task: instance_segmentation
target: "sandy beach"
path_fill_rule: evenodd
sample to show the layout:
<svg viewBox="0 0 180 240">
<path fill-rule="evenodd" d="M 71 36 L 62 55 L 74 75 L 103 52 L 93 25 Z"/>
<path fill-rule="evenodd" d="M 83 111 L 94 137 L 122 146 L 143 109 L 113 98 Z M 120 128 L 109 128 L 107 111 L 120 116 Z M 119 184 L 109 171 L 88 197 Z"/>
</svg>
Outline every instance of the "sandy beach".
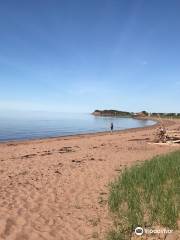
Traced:
<svg viewBox="0 0 180 240">
<path fill-rule="evenodd" d="M 149 143 L 154 139 L 155 126 L 148 128 L 127 130 L 111 133 L 89 134 L 85 135 L 19 142 L 0 143 L 0 239 L 11 240 L 76 240 L 100 239 L 103 240 L 112 223 L 107 203 L 109 183 L 117 177 L 123 168 L 131 166 L 139 161 L 143 161 L 159 154 L 163 154 L 180 148 L 180 146 L 162 145 Z M 163 121 L 168 129 L 175 129 L 180 128 L 180 120 Z"/>
</svg>

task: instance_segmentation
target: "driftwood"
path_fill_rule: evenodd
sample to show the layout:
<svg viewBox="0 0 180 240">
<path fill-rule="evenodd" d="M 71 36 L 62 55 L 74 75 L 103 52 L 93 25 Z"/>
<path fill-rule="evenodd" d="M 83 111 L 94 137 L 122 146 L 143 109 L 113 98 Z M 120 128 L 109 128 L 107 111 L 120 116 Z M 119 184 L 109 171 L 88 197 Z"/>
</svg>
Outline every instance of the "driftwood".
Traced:
<svg viewBox="0 0 180 240">
<path fill-rule="evenodd" d="M 173 137 L 180 138 L 180 132 L 179 134 L 175 133 L 167 133 L 168 138 L 169 137 Z"/>
<path fill-rule="evenodd" d="M 174 140 L 173 143 L 180 143 L 180 140 Z"/>
<path fill-rule="evenodd" d="M 172 142 L 176 143 L 180 142 L 180 132 L 178 131 L 167 131 L 167 140 L 174 141 Z"/>
<path fill-rule="evenodd" d="M 180 143 L 180 131 L 176 130 L 170 131 L 168 129 L 168 131 L 163 127 L 162 126 L 157 130 L 156 135 L 155 142 L 158 143 Z"/>
</svg>

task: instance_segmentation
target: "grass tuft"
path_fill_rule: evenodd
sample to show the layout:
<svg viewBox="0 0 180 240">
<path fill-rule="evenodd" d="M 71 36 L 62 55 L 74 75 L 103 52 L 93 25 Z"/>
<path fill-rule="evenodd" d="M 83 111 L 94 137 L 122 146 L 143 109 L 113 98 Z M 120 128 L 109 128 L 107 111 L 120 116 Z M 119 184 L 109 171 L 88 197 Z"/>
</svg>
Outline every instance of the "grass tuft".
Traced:
<svg viewBox="0 0 180 240">
<path fill-rule="evenodd" d="M 139 165 L 134 166 L 128 169 L 125 169 L 116 181 L 110 185 L 109 206 L 114 218 L 114 230 L 109 233 L 107 239 L 110 240 L 119 240 L 128 238 L 129 236 L 137 226 L 147 227 L 148 226 L 161 226 L 173 229 L 177 229 L 177 224 L 180 213 L 180 150 L 166 155 L 156 157 Z"/>
</svg>

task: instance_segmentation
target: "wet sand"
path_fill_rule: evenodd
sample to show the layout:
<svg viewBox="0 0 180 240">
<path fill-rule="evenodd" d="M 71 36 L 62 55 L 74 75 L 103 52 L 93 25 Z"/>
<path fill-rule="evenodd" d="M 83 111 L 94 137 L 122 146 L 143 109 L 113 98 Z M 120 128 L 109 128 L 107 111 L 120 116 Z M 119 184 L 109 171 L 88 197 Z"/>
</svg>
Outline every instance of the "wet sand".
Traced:
<svg viewBox="0 0 180 240">
<path fill-rule="evenodd" d="M 159 154 L 163 154 L 180 148 L 180 146 L 172 146 L 151 144 L 150 142 L 154 139 L 154 135 L 156 126 L 140 129 L 135 129 L 116 132 L 112 134 L 108 133 L 89 134 L 85 135 L 19 142 L 9 142 L 0 144 L 0 239 L 11 240 L 72 240 L 103 239 L 105 235 L 112 223 L 107 204 L 108 192 L 108 184 L 116 178 L 123 168 L 131 166 L 139 161 L 143 161 Z M 180 128 L 180 120 L 168 121 L 164 120 L 164 124 L 170 129 L 175 129 Z"/>
</svg>

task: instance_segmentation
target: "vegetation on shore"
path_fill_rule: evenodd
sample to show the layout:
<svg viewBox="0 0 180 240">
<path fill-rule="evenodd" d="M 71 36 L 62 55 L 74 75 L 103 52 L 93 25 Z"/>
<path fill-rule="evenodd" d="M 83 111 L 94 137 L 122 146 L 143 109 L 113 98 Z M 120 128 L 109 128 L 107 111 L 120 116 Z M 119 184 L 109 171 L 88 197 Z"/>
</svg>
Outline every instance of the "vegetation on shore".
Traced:
<svg viewBox="0 0 180 240">
<path fill-rule="evenodd" d="M 161 116 L 159 117 L 170 118 L 168 117 L 175 118 L 180 118 L 180 113 L 151 113 L 152 118 L 153 117 L 156 117 Z"/>
<path fill-rule="evenodd" d="M 129 169 L 125 169 L 123 172 L 115 182 L 111 184 L 110 188 L 109 205 L 114 221 L 114 229 L 109 232 L 107 239 L 110 240 L 121 240 L 130 239 L 130 237 L 137 226 L 146 227 L 160 226 L 169 228 L 170 229 L 177 229 L 178 227 L 177 223 L 180 216 L 180 150 L 166 155 L 156 157 L 139 165 L 134 166 Z"/>
<path fill-rule="evenodd" d="M 95 110 L 92 114 L 96 116 L 114 116 L 127 117 L 125 116 L 130 117 L 148 117 L 146 116 L 156 117 L 173 118 L 180 118 L 180 113 L 150 113 L 146 111 L 142 111 L 137 113 L 124 111 L 115 110 L 109 109 L 111 110 Z"/>
<path fill-rule="evenodd" d="M 112 110 L 95 110 L 92 114 L 96 116 L 132 116 L 132 113 L 124 111 Z"/>
</svg>

